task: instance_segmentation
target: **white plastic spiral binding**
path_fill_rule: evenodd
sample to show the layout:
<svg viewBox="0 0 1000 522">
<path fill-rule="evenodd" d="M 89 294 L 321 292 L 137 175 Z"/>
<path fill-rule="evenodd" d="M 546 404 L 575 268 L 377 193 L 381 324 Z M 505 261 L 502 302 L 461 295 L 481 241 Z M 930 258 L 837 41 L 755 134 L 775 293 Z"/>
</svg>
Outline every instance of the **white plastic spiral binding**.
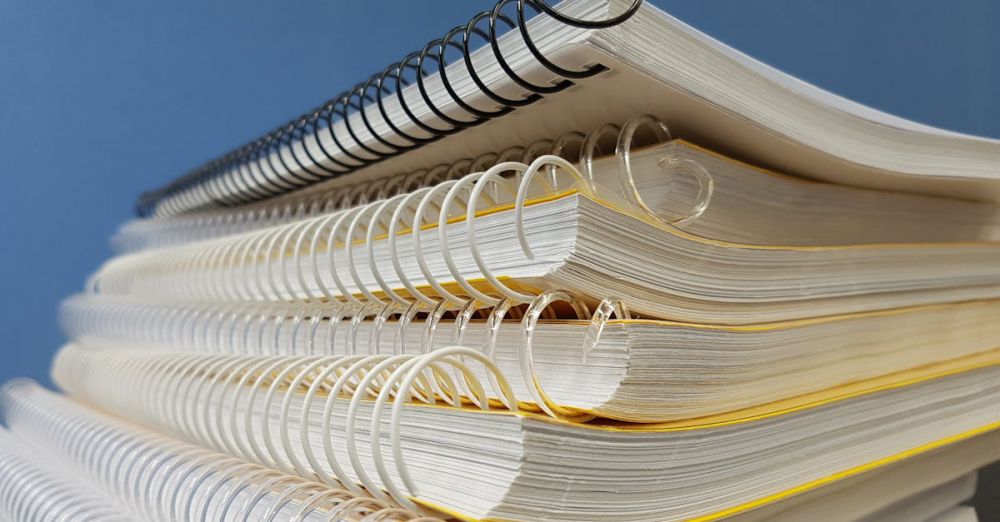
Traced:
<svg viewBox="0 0 1000 522">
<path fill-rule="evenodd" d="M 47 522 L 57 520 L 67 522 L 120 522 L 136 520 L 111 501 L 82 481 L 70 476 L 45 459 L 39 451 L 4 430 L 0 430 L 0 518 L 14 522 Z"/>
<path fill-rule="evenodd" d="M 450 347 L 423 354 L 318 357 L 225 355 L 94 349 L 68 345 L 58 355 L 52 371 L 57 382 L 73 396 L 115 412 L 158 431 L 287 473 L 311 478 L 334 487 L 343 487 L 355 495 L 371 494 L 378 500 L 416 511 L 421 508 L 410 499 L 419 497 L 419 491 L 408 471 L 401 445 L 401 417 L 405 403 L 435 404 L 439 399 L 453 406 L 469 406 L 485 410 L 499 407 L 515 413 L 520 406 L 505 377 L 486 354 L 466 347 Z M 358 448 L 358 421 L 362 402 L 372 401 L 368 443 L 378 478 L 369 475 Z M 315 452 L 311 430 L 314 403 L 323 405 L 319 437 L 324 453 Z M 388 424 L 389 448 L 383 448 L 384 410 L 392 403 Z M 335 430 L 331 421 L 342 413 L 347 417 L 344 431 Z M 479 365 L 492 376 L 486 384 L 469 365 Z M 297 441 L 292 435 L 289 424 L 299 426 Z M 348 456 L 347 462 L 337 457 L 337 446 Z M 201 455 L 194 451 L 188 461 Z"/>
<path fill-rule="evenodd" d="M 62 457 L 143 520 L 247 520 L 272 521 L 278 520 L 411 521 L 430 522 L 439 520 L 404 509 L 392 502 L 345 490 L 336 483 L 320 484 L 175 440 L 85 409 L 42 389 L 36 384 L 18 382 L 5 386 L 0 393 L 0 403 L 7 423 L 15 433 L 27 437 Z M 137 376 L 151 378 L 158 374 L 146 372 Z M 29 520 L 56 520 L 50 517 Z"/>
<path fill-rule="evenodd" d="M 505 285 L 495 274 L 480 251 L 476 236 L 477 211 L 512 204 L 514 231 L 524 256 L 533 260 L 534 252 L 525 233 L 524 210 L 528 196 L 560 191 L 558 173 L 568 173 L 574 187 L 587 196 L 596 196 L 591 164 L 601 137 L 612 131 L 619 135 L 616 151 L 623 197 L 638 211 L 673 227 L 689 223 L 703 213 L 714 191 L 711 176 L 696 163 L 690 170 L 700 183 L 699 196 L 687 215 L 677 219 L 662 216 L 644 202 L 633 180 L 629 153 L 633 136 L 640 127 L 650 126 L 661 140 L 670 137 L 664 125 L 647 115 L 629 120 L 621 129 L 612 125 L 601 126 L 582 139 L 580 158 L 582 172 L 567 160 L 551 154 L 538 157 L 529 164 L 504 160 L 487 170 L 351 208 L 249 232 L 176 247 L 127 255 L 110 261 L 89 280 L 88 288 L 91 293 L 143 296 L 147 298 L 210 302 L 300 302 L 304 309 L 322 309 L 329 315 L 358 321 L 370 317 L 380 321 L 399 313 L 411 318 L 421 311 L 435 316 L 445 311 L 497 307 L 504 298 L 515 304 L 528 303 L 536 297 Z M 449 222 L 452 217 L 464 218 L 463 236 L 473 259 L 485 281 L 485 290 L 471 284 L 456 266 Z M 437 245 L 451 280 L 459 286 L 461 294 L 449 288 L 431 272 L 425 252 L 426 226 L 437 226 Z M 397 247 L 401 232 L 408 229 L 416 268 L 404 269 Z M 384 234 L 392 267 L 376 262 L 375 245 Z M 539 147 L 559 152 L 579 136 L 573 135 Z M 498 161 L 519 153 L 526 160 L 539 146 L 496 155 Z M 385 276 L 392 271 L 407 294 L 388 284 Z M 375 280 L 374 287 L 359 275 L 362 263 Z M 421 276 L 432 292 L 421 291 L 412 281 Z M 390 185 L 406 189 L 412 185 L 404 180 Z M 472 169 L 487 161 L 468 162 Z"/>
<path fill-rule="evenodd" d="M 236 207 L 207 210 L 156 218 L 131 221 L 120 229 L 113 242 L 118 252 L 135 252 L 147 249 L 175 246 L 300 222 L 309 218 L 347 210 L 375 202 L 391 200 L 451 180 L 456 180 L 505 162 L 518 162 L 526 165 L 544 155 L 558 156 L 576 162 L 576 168 L 592 179 L 593 161 L 601 140 L 607 137 L 616 137 L 615 154 L 619 170 L 619 184 L 622 194 L 629 203 L 655 217 L 676 226 L 683 226 L 701 215 L 707 207 L 714 189 L 711 176 L 702 166 L 692 160 L 668 159 L 661 165 L 668 173 L 680 170 L 696 178 L 701 188 L 693 207 L 684 216 L 672 218 L 660 217 L 659 212 L 646 205 L 632 178 L 630 149 L 636 133 L 641 128 L 650 128 L 658 141 L 666 141 L 672 138 L 666 126 L 651 116 L 643 115 L 631 119 L 620 127 L 610 124 L 596 128 L 586 135 L 576 132 L 567 133 L 553 140 L 542 140 L 526 147 L 514 147 L 498 153 L 487 153 L 474 158 L 354 184 L 343 183 L 321 190 L 310 190 Z M 555 185 L 555 168 L 546 168 L 550 185 Z"/>
<path fill-rule="evenodd" d="M 359 350 L 356 345 L 359 322 L 352 322 L 349 330 L 338 337 L 337 330 L 341 319 L 337 317 L 303 316 L 299 306 L 291 304 L 273 306 L 239 307 L 213 306 L 203 303 L 152 303 L 120 298 L 79 295 L 64 302 L 61 315 L 64 331 L 68 337 L 86 345 L 207 354 L 272 356 L 278 365 L 293 360 L 302 365 L 331 364 L 336 361 L 362 361 L 366 363 L 427 353 L 434 345 L 434 338 L 441 316 L 429 315 L 423 327 L 423 341 L 416 352 L 411 348 L 408 352 L 402 340 L 407 337 L 407 329 L 416 327 L 406 314 L 396 318 L 391 337 L 382 333 L 392 322 L 386 319 L 372 322 L 374 331 L 369 334 L 368 346 Z M 552 302 L 566 301 L 581 320 L 590 319 L 582 350 L 584 363 L 589 352 L 598 345 L 602 333 L 613 315 L 623 320 L 630 317 L 624 303 L 610 298 L 600 301 L 592 314 L 583 300 L 568 292 L 555 290 L 534 297 L 525 310 L 518 328 L 520 341 L 517 354 L 522 382 L 526 385 L 535 405 L 550 415 L 575 418 L 579 415 L 555 404 L 545 392 L 534 364 L 533 337 L 539 321 Z M 492 360 L 501 328 L 516 328 L 503 321 L 513 301 L 505 298 L 492 309 L 486 321 L 486 342 L 477 351 Z M 459 314 L 455 319 L 451 339 L 453 343 L 461 343 L 468 315 Z M 497 371 L 484 373 L 496 398 L 500 398 L 500 385 L 496 379 Z M 303 377 L 293 382 L 293 388 L 301 385 Z M 441 387 L 434 387 L 433 393 L 442 393 Z M 219 365 L 230 359 L 219 358 Z M 325 323 L 327 332 L 320 332 Z"/>
<path fill-rule="evenodd" d="M 513 161 L 528 163 L 540 155 L 561 153 L 578 133 L 571 133 L 553 142 L 543 141 L 527 147 L 512 147 L 499 153 L 489 152 L 474 158 L 354 184 L 345 183 L 318 191 L 308 191 L 302 194 L 292 193 L 282 197 L 237 207 L 215 209 L 150 219 L 133 220 L 122 227 L 113 239 L 115 249 L 120 252 L 132 252 L 152 248 L 159 248 L 253 231 L 303 220 L 308 218 L 353 208 L 411 193 L 421 188 L 433 187 L 444 181 L 458 178 L 498 163 Z"/>
</svg>

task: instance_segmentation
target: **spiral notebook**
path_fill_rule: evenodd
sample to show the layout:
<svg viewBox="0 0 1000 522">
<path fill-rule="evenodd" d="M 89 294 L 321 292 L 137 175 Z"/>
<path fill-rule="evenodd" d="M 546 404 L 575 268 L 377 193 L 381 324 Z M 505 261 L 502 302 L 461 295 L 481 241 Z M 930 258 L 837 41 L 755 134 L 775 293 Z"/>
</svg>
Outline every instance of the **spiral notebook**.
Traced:
<svg viewBox="0 0 1000 522">
<path fill-rule="evenodd" d="M 465 366 L 491 363 L 478 350 L 447 348 L 412 357 L 342 358 L 196 355 L 140 350 L 69 346 L 54 361 L 53 379 L 70 394 L 164 432 L 283 471 L 324 481 L 362 486 L 366 492 L 392 499 L 410 509 L 431 508 L 465 520 L 597 520 L 613 516 L 620 520 L 715 520 L 849 476 L 1000 428 L 1000 352 L 931 366 L 898 378 L 880 378 L 813 395 L 798 403 L 768 405 L 736 417 L 722 416 L 654 424 L 631 424 L 591 418 L 550 403 L 544 415 L 521 409 L 499 371 L 486 383 L 475 382 Z M 491 404 L 486 390 L 492 385 L 500 391 L 501 408 Z M 434 400 L 434 387 L 441 389 L 452 406 Z M 436 381 L 421 374 L 436 361 Z M 468 405 L 457 399 L 463 386 L 469 388 Z"/>
<path fill-rule="evenodd" d="M 990 201 L 1000 198 L 1000 143 L 932 128 L 876 111 L 820 89 L 763 64 L 691 28 L 641 0 L 613 1 L 566 0 L 553 7 L 540 2 L 503 2 L 383 69 L 312 111 L 144 196 L 137 207 L 141 215 L 168 215 L 203 207 L 259 200 L 346 174 L 370 178 L 391 172 L 431 166 L 446 158 L 457 159 L 611 121 L 621 121 L 634 113 L 650 113 L 670 123 L 685 136 L 744 159 L 780 170 L 843 184 Z M 490 42 L 473 51 L 478 39 Z M 539 10 L 546 14 L 525 20 Z"/>
<path fill-rule="evenodd" d="M 740 244 L 794 246 L 971 241 L 992 241 L 1000 237 L 1000 216 L 996 205 L 872 190 L 809 181 L 737 161 L 671 135 L 665 125 L 649 116 L 629 119 L 624 128 L 609 124 L 591 130 L 586 135 L 576 132 L 518 147 L 368 182 L 351 182 L 350 178 L 260 202 L 221 210 L 193 212 L 168 218 L 132 220 L 123 225 L 112 241 L 118 251 L 124 253 L 247 232 L 412 192 L 470 172 L 480 171 L 509 160 L 529 164 L 539 155 L 550 154 L 574 159 L 580 171 L 592 179 L 596 194 L 625 208 L 635 206 L 659 220 L 698 236 Z M 628 144 L 638 133 L 641 140 L 658 142 L 634 148 Z M 549 179 L 550 185 L 571 187 L 569 180 Z M 621 187 L 635 187 L 630 198 L 623 196 Z M 396 207 L 387 207 L 383 219 L 389 219 Z M 602 150 L 620 149 L 618 155 L 602 154 Z M 614 137 L 618 144 L 604 143 Z"/>
<path fill-rule="evenodd" d="M 436 518 L 392 508 L 370 497 L 358 497 L 346 490 L 337 490 L 193 446 L 109 416 L 55 395 L 24 379 L 0 388 L 0 412 L 9 431 L 0 431 L 0 514 L 11 520 L 161 520 L 171 516 L 183 520 L 326 520 L 339 509 L 344 520 L 380 520 L 434 522 Z M 948 513 L 953 505 L 969 498 L 976 481 L 974 470 L 1000 457 L 998 432 L 990 432 L 800 493 L 791 501 L 767 504 L 731 518 L 735 522 L 805 520 L 836 513 L 845 520 L 885 520 L 888 515 L 900 520 L 925 520 Z M 96 461 L 85 458 L 86 452 L 101 452 L 113 447 L 101 441 L 115 439 L 118 444 Z M 81 443 L 68 444 L 70 433 Z M 897 518 L 918 513 L 925 517 Z M 277 513 L 291 515 L 281 519 Z"/>
<path fill-rule="evenodd" d="M 66 335 L 86 346 L 183 352 L 207 356 L 252 354 L 308 358 L 413 354 L 459 345 L 473 347 L 489 355 L 519 397 L 531 398 L 537 389 L 560 405 L 603 417 L 635 422 L 658 422 L 735 412 L 883 375 L 905 375 L 905 371 L 960 358 L 994 353 L 1000 345 L 1000 301 L 979 301 L 743 327 L 722 327 L 655 320 L 607 320 L 596 337 L 591 321 L 541 320 L 534 324 L 500 322 L 491 332 L 489 320 L 472 320 L 459 328 L 446 320 L 429 340 L 429 327 L 418 320 L 408 326 L 371 320 L 360 322 L 318 316 L 324 309 L 275 304 L 250 308 L 201 303 L 166 303 L 82 295 L 67 300 L 62 307 L 61 320 Z M 489 376 L 480 368 L 472 370 L 485 383 Z M 531 364 L 522 367 L 525 353 L 531 352 Z"/>
<path fill-rule="evenodd" d="M 11 487 L 0 492 L 34 507 L 33 484 L 64 482 L 82 506 L 119 509 L 140 520 L 634 520 L 847 520 L 872 517 L 968 518 L 962 506 L 975 469 L 1000 458 L 1000 322 L 1000 143 L 920 126 L 853 104 L 767 68 L 640 2 L 569 0 L 556 4 L 504 1 L 307 114 L 141 198 L 138 218 L 123 225 L 114 239 L 116 251 L 60 309 L 61 325 L 69 341 L 53 360 L 52 378 L 70 399 L 18 381 L 0 390 L 0 408 L 10 433 L 74 469 L 66 477 L 0 475 Z"/>
<path fill-rule="evenodd" d="M 505 297 L 524 303 L 541 291 L 566 288 L 594 299 L 629 295 L 629 308 L 640 315 L 711 324 L 751 324 L 927 304 L 1000 297 L 1000 248 L 991 240 L 998 214 L 995 206 L 923 197 L 805 183 L 809 197 L 784 197 L 799 204 L 773 205 L 770 217 L 764 209 L 768 191 L 761 190 L 757 205 L 745 203 L 755 187 L 736 176 L 727 184 L 693 160 L 683 161 L 692 173 L 693 205 L 671 187 L 658 163 L 677 158 L 653 152 L 641 166 L 622 148 L 605 162 L 630 162 L 602 175 L 593 167 L 593 150 L 584 150 L 579 169 L 557 155 L 544 155 L 528 164 L 504 161 L 460 177 L 408 192 L 399 184 L 400 193 L 340 211 L 164 249 L 147 249 L 113 258 L 92 277 L 91 286 L 102 293 L 163 299 L 233 301 L 308 301 L 324 299 L 351 304 L 396 302 L 404 306 L 414 299 L 433 307 L 436 295 L 454 305 L 468 301 L 459 292 L 491 307 Z M 792 244 L 751 244 L 719 239 L 713 231 L 738 228 L 763 237 L 782 220 L 803 223 L 772 235 Z M 757 171 L 756 182 L 802 185 L 801 181 Z M 854 201 L 854 212 L 832 219 L 829 214 L 848 207 L 835 201 Z M 626 123 L 623 135 L 649 119 L 640 116 Z M 848 230 L 871 230 L 854 234 L 873 243 L 851 243 Z M 812 211 L 829 192 L 828 212 Z M 709 197 L 723 190 L 742 197 Z M 809 240 L 813 228 L 830 231 Z M 703 215 L 719 216 L 699 226 Z"/>
</svg>

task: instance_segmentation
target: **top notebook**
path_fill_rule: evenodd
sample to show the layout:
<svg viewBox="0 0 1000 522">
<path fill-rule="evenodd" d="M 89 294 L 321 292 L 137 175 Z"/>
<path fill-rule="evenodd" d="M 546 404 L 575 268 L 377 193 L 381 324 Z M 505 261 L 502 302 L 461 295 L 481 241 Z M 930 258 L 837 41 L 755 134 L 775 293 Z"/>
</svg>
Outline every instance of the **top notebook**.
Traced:
<svg viewBox="0 0 1000 522">
<path fill-rule="evenodd" d="M 985 201 L 1000 201 L 1000 141 L 949 132 L 895 117 L 829 93 L 765 65 L 701 33 L 641 0 L 566 0 L 552 7 L 537 1 L 518 2 L 501 0 L 491 14 L 485 11 L 388 67 L 372 69 L 375 74 L 316 109 L 142 197 L 137 208 L 143 216 L 176 214 L 202 208 L 261 200 L 349 174 L 362 181 L 452 161 L 646 113 L 668 122 L 673 134 L 742 160 L 780 171 L 847 185 Z"/>
</svg>

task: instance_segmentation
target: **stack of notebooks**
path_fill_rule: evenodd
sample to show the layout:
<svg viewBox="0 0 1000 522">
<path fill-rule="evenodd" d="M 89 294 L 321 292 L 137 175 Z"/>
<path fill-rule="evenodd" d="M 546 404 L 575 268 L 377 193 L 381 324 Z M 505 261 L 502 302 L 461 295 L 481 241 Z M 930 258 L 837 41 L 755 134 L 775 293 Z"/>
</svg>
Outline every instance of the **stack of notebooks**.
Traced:
<svg viewBox="0 0 1000 522">
<path fill-rule="evenodd" d="M 123 225 L 113 241 L 118 250 L 60 310 L 68 344 L 56 355 L 51 374 L 66 397 L 19 380 L 0 391 L 4 432 L 0 438 L 0 510 L 11 519 L 266 520 L 733 521 L 972 521 L 976 471 L 1000 456 L 1000 142 L 933 129 L 869 109 L 789 77 L 713 40 L 641 1 L 566 0 L 558 4 L 501 0 L 494 10 L 482 13 L 300 117 L 141 198 L 138 218 Z"/>
</svg>

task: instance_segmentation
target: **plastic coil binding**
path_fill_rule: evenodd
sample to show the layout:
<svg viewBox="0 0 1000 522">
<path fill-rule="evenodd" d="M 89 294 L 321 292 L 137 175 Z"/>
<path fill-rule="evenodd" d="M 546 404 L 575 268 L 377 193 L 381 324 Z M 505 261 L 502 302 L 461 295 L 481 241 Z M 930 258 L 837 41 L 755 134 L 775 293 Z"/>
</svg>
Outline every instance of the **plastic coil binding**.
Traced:
<svg viewBox="0 0 1000 522">
<path fill-rule="evenodd" d="M 682 168 L 697 179 L 700 191 L 692 207 L 677 219 L 647 205 L 635 184 L 629 151 L 635 133 L 641 126 L 653 129 L 661 140 L 670 139 L 665 125 L 649 116 L 638 116 L 621 127 L 605 125 L 584 136 L 579 134 L 493 157 L 493 166 L 482 170 L 488 162 L 475 162 L 459 179 L 445 179 L 432 186 L 386 194 L 373 201 L 328 212 L 305 213 L 303 219 L 285 219 L 264 228 L 249 225 L 243 233 L 227 234 L 216 228 L 218 236 L 201 241 L 134 253 L 111 260 L 92 276 L 89 285 L 94 292 L 189 300 L 235 301 L 326 301 L 353 305 L 386 305 L 388 300 L 407 307 L 416 301 L 433 308 L 438 301 L 415 288 L 412 278 L 423 277 L 437 295 L 462 307 L 468 302 L 440 284 L 427 267 L 422 227 L 438 225 L 437 244 L 454 280 L 468 296 L 490 307 L 500 301 L 473 287 L 455 268 L 451 235 L 464 234 L 475 263 L 496 294 L 522 303 L 534 298 L 504 285 L 493 275 L 476 242 L 476 213 L 505 205 L 514 206 L 514 229 L 523 254 L 530 259 L 535 255 L 525 232 L 523 213 L 528 194 L 543 195 L 573 188 L 586 195 L 603 196 L 593 181 L 593 158 L 603 135 L 617 133 L 616 157 L 620 194 L 614 196 L 637 213 L 672 227 L 681 227 L 700 217 L 709 205 L 714 186 L 711 175 L 695 161 L 672 159 L 662 168 Z M 418 266 L 404 269 L 397 253 L 403 234 L 411 241 Z M 565 152 L 573 138 L 580 142 L 578 167 L 565 158 L 550 153 L 535 157 L 536 151 Z M 392 267 L 374 263 L 375 242 L 385 237 Z M 169 272 L 177 273 L 167 284 L 142 284 L 148 275 Z M 404 297 L 384 282 L 393 274 L 411 297 Z M 452 218 L 465 218 L 464 230 L 444 232 Z M 378 284 L 364 284 L 358 274 L 363 264 Z M 531 160 L 530 164 L 507 159 L 512 156 Z M 329 265 L 329 276 L 321 272 L 323 262 Z M 180 229 L 187 229 L 198 220 L 188 221 Z M 393 186 L 407 188 L 411 185 L 402 181 Z M 367 264 L 356 259 L 367 255 Z M 572 183 L 561 183 L 560 178 L 568 178 Z"/>
<path fill-rule="evenodd" d="M 434 404 L 440 401 L 452 406 L 471 406 L 484 411 L 499 408 L 517 413 L 520 404 L 503 375 L 486 355 L 473 349 L 456 346 L 419 354 L 332 356 L 268 356 L 199 354 L 88 348 L 69 344 L 58 355 L 52 372 L 57 382 L 74 396 L 173 436 L 275 469 L 334 485 L 341 484 L 356 495 L 366 493 L 386 502 L 393 501 L 413 511 L 421 508 L 410 499 L 420 497 L 419 486 L 410 474 L 402 448 L 402 416 L 406 403 Z M 472 368 L 480 364 L 489 376 L 484 382 Z M 361 413 L 367 403 L 369 422 Z M 311 429 L 320 426 L 319 436 Z"/>
<path fill-rule="evenodd" d="M 67 476 L 53 464 L 44 461 L 37 449 L 31 447 L 4 430 L 0 429 L 0 515 L 4 520 L 45 522 L 56 520 L 71 522 L 101 521 L 106 522 L 125 522 L 134 519 L 83 482 Z"/>
<path fill-rule="evenodd" d="M 324 104 L 253 141 L 201 166 L 164 187 L 142 195 L 135 209 L 140 216 L 173 215 L 210 205 L 232 206 L 269 198 L 348 173 L 506 114 L 573 85 L 573 81 L 596 75 L 607 68 L 598 64 L 579 70 L 570 70 L 553 63 L 540 51 L 529 32 L 526 14 L 529 8 L 569 26 L 585 29 L 607 28 L 624 22 L 638 10 L 643 0 L 635 0 L 622 13 L 603 20 L 585 20 L 566 15 L 540 0 L 499 0 L 493 9 L 473 16 L 466 24 L 458 26 L 378 73 L 339 94 Z M 562 80 L 546 85 L 533 84 L 515 73 L 501 52 L 499 37 L 504 28 L 517 32 L 536 62 Z M 527 93 L 521 98 L 503 97 L 489 88 L 473 67 L 472 42 L 477 38 L 486 41 L 498 65 L 513 82 Z M 460 53 L 468 74 L 479 90 L 498 107 L 495 111 L 478 108 L 459 97 L 446 73 L 448 51 Z M 450 99 L 466 114 L 463 119 L 450 116 L 432 102 L 425 82 L 435 69 Z M 416 84 L 422 102 L 444 126 L 433 126 L 417 117 L 402 95 L 404 87 Z M 388 116 L 384 102 L 393 95 L 407 118 L 419 131 L 406 132 Z M 316 137 L 318 152 L 302 145 L 306 135 Z M 375 140 L 367 146 L 359 136 L 362 128 Z M 505 7 L 515 3 L 516 16 L 505 14 Z M 384 123 L 385 132 L 376 131 L 375 118 Z M 330 137 L 326 145 L 319 139 L 321 135 Z"/>
<path fill-rule="evenodd" d="M 564 156 L 566 147 L 582 141 L 583 136 L 578 133 L 569 133 L 553 141 L 543 141 L 528 147 L 512 147 L 499 153 L 486 153 L 474 158 L 356 184 L 342 184 L 319 191 L 304 191 L 236 207 L 195 211 L 184 214 L 145 220 L 136 220 L 126 223 L 112 240 L 117 252 L 130 252 L 153 248 L 167 247 L 189 242 L 248 232 L 272 226 L 286 224 L 322 214 L 344 210 L 408 193 L 481 170 L 496 163 L 510 161 L 529 163 L 543 153 Z"/>
<path fill-rule="evenodd" d="M 429 314 L 418 336 L 421 341 L 414 347 L 405 343 L 409 329 L 418 328 L 411 316 L 402 315 L 392 320 L 382 316 L 373 321 L 346 321 L 336 316 L 324 317 L 321 310 L 308 311 L 296 306 L 254 306 L 210 305 L 203 303 L 155 303 L 124 299 L 81 295 L 64 301 L 61 315 L 64 333 L 81 345 L 184 353 L 294 357 L 329 360 L 333 357 L 379 358 L 425 354 L 448 344 L 470 347 L 464 336 L 470 316 L 456 313 L 449 337 L 438 341 L 441 315 Z M 509 303 L 493 308 L 487 317 L 483 345 L 474 350 L 490 359 L 489 372 L 477 372 L 477 378 L 489 380 L 497 400 L 502 390 L 496 379 L 498 373 L 510 380 L 495 360 L 497 341 L 502 330 L 514 329 L 518 334 L 517 365 L 505 370 L 517 372 L 520 381 L 512 381 L 512 388 L 531 395 L 531 402 L 521 404 L 520 408 L 545 412 L 553 416 L 580 419 L 581 413 L 559 406 L 545 391 L 533 361 L 533 337 L 539 322 L 550 305 L 559 301 L 567 302 L 580 319 L 587 322 L 581 350 L 582 362 L 598 345 L 604 330 L 613 316 L 624 320 L 630 317 L 625 304 L 611 299 L 601 300 L 592 313 L 585 302 L 569 292 L 555 290 L 539 294 L 527 307 L 512 314 Z M 365 346 L 358 341 L 358 331 L 363 323 L 371 326 Z M 521 315 L 521 321 L 512 325 L 502 319 L 509 314 Z"/>
<path fill-rule="evenodd" d="M 0 399 L 8 424 L 17 432 L 62 455 L 79 470 L 95 480 L 109 494 L 144 520 L 245 520 L 275 521 L 338 520 L 362 522 L 398 521 L 441 522 L 436 518 L 418 514 L 389 501 L 372 498 L 360 490 L 348 491 L 335 483 L 323 484 L 283 473 L 186 443 L 84 409 L 33 384 L 21 382 L 6 386 Z"/>
<path fill-rule="evenodd" d="M 341 184 L 318 191 L 305 191 L 242 206 L 198 211 L 180 215 L 129 222 L 120 229 L 113 240 L 116 250 L 126 252 L 174 246 L 298 222 L 312 217 L 350 209 L 379 201 L 384 201 L 442 183 L 457 180 L 501 163 L 513 161 L 528 164 L 543 155 L 557 156 L 573 162 L 577 170 L 592 179 L 594 157 L 602 147 L 601 141 L 608 137 L 617 138 L 614 151 L 619 173 L 619 188 L 625 201 L 636 209 L 673 226 L 683 226 L 697 218 L 707 209 L 714 190 L 713 178 L 704 167 L 691 159 L 665 158 L 660 166 L 666 171 L 682 172 L 695 178 L 700 188 L 697 200 L 689 211 L 681 218 L 667 218 L 644 202 L 634 180 L 630 151 L 637 131 L 643 128 L 649 129 L 656 140 L 667 141 L 673 138 L 665 124 L 648 115 L 632 117 L 623 125 L 605 124 L 586 133 L 570 132 L 551 140 L 543 140 L 526 147 L 517 146 L 495 153 L 487 153 L 474 158 L 356 184 Z M 551 177 L 554 166 L 546 169 Z"/>
</svg>

